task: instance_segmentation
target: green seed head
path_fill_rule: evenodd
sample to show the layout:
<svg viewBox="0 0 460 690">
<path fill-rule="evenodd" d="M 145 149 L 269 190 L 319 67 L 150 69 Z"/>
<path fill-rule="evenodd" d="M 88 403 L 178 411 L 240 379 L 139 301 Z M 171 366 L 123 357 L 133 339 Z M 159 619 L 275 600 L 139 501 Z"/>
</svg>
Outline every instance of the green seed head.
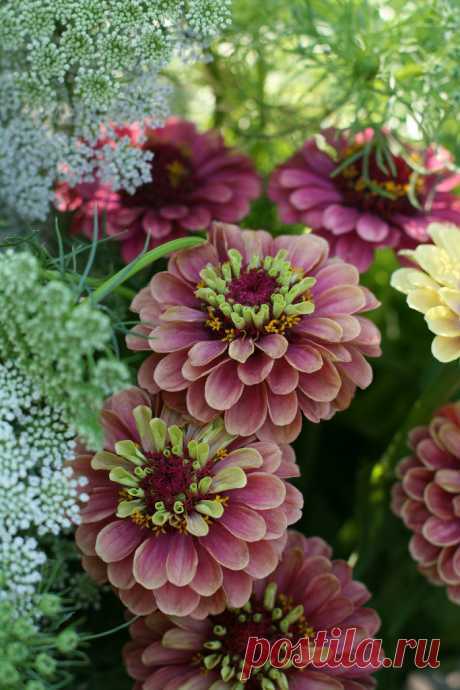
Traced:
<svg viewBox="0 0 460 690">
<path fill-rule="evenodd" d="M 47 617 L 51 618 L 59 615 L 62 609 L 62 605 L 61 598 L 57 595 L 48 593 L 41 596 L 39 603 L 39 607 L 43 614 Z"/>
</svg>

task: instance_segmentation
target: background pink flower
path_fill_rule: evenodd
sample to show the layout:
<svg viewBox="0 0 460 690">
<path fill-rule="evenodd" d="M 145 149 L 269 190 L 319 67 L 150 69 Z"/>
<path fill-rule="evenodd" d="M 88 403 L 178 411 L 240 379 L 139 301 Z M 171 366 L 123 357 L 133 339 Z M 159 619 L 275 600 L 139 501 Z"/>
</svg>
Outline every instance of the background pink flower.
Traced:
<svg viewBox="0 0 460 690">
<path fill-rule="evenodd" d="M 251 201 L 260 194 L 261 182 L 249 158 L 225 146 L 221 136 L 211 131 L 199 133 L 193 123 L 170 117 L 164 126 L 148 130 L 146 140 L 141 146 L 154 154 L 152 162 L 152 181 L 139 186 L 133 195 L 123 191 L 115 193 L 108 187 L 99 183 L 78 185 L 74 190 L 67 185 L 58 186 L 57 193 L 59 210 L 76 211 L 72 225 L 72 231 L 92 236 L 94 206 L 97 201 L 99 210 L 105 212 L 107 234 L 118 236 L 123 245 L 122 254 L 127 263 L 143 250 L 149 237 L 149 247 L 183 236 L 193 230 L 206 230 L 213 220 L 231 222 L 240 220 L 248 213 Z M 134 137 L 132 145 L 139 145 Z"/>
<path fill-rule="evenodd" d="M 447 593 L 452 602 L 460 604 L 460 402 L 443 407 L 436 413 L 429 426 L 416 428 L 409 434 L 409 444 L 412 450 L 412 455 L 402 460 L 396 470 L 400 481 L 393 487 L 392 504 L 393 513 L 401 517 L 407 527 L 414 532 L 409 544 L 409 549 L 421 572 L 434 584 L 447 586 Z"/>
<path fill-rule="evenodd" d="M 460 182 L 460 176 L 452 173 L 452 158 L 444 148 L 436 151 L 431 146 L 420 156 L 413 149 L 407 147 L 407 159 L 400 155 L 391 155 L 392 163 L 378 158 L 374 147 L 367 159 L 369 182 L 364 171 L 363 146 L 374 138 L 373 130 L 367 130 L 352 140 L 331 129 L 321 133 L 336 153 L 335 157 L 320 149 L 313 138 L 308 140 L 298 152 L 274 171 L 269 184 L 269 197 L 277 203 L 280 216 L 284 223 L 304 223 L 325 237 L 331 245 L 331 253 L 355 264 L 361 272 L 371 265 L 376 247 L 412 248 L 421 242 L 430 241 L 425 229 L 430 222 L 444 220 L 460 224 L 460 200 L 449 192 Z M 412 157 L 418 168 L 423 167 L 426 173 L 415 178 L 414 168 L 406 161 Z M 337 174 L 333 173 L 345 159 L 354 156 Z M 411 188 L 419 207 L 410 200 Z"/>
<path fill-rule="evenodd" d="M 371 596 L 364 585 L 352 579 L 352 568 L 344 561 L 331 559 L 331 548 L 320 538 L 307 538 L 292 530 L 280 565 L 270 577 L 256 582 L 251 597 L 245 605 L 199 621 L 188 618 L 174 619 L 155 613 L 132 624 L 130 631 L 133 640 L 124 647 L 124 658 L 128 672 L 136 681 L 136 690 L 150 690 L 166 686 L 170 690 L 228 690 L 238 687 L 238 678 L 249 635 L 263 637 L 273 642 L 290 634 L 294 645 L 302 636 L 313 638 L 319 630 L 329 632 L 337 626 L 345 633 L 348 628 L 357 628 L 357 640 L 373 637 L 380 627 L 379 617 L 374 610 L 363 606 Z M 277 687 L 293 690 L 366 690 L 375 686 L 375 681 L 366 669 L 337 667 L 318 670 L 308 666 L 301 671 L 294 668 L 282 670 L 262 669 L 243 686 L 248 690 Z"/>
<path fill-rule="evenodd" d="M 131 388 L 111 398 L 102 415 L 105 437 L 105 449 L 93 456 L 83 455 L 77 461 L 78 470 L 90 480 L 85 489 L 90 497 L 81 514 L 82 522 L 76 534 L 77 543 L 85 557 L 84 565 L 97 581 L 110 580 L 126 606 L 135 613 L 145 614 L 158 608 L 168 614 L 204 617 L 209 612 L 218 613 L 227 604 L 240 607 L 249 596 L 253 579 L 267 576 L 276 566 L 286 538 L 286 527 L 300 518 L 303 500 L 299 491 L 284 480 L 299 473 L 291 447 L 232 436 L 225 431 L 222 419 L 203 426 L 163 406 L 159 398 L 151 399 L 143 390 Z"/>
<path fill-rule="evenodd" d="M 233 434 L 250 435 L 256 433 L 260 439 L 284 443 L 294 441 L 301 429 L 301 411 L 310 421 L 318 422 L 349 406 L 357 387 L 366 388 L 372 380 L 372 371 L 364 356 L 380 355 L 380 335 L 378 329 L 360 314 L 379 305 L 367 288 L 360 287 L 358 269 L 338 259 L 329 259 L 327 241 L 313 235 L 272 237 L 264 231 L 241 231 L 238 227 L 215 223 L 210 230 L 208 244 L 177 254 L 170 259 L 168 271 L 156 274 L 148 287 L 139 292 L 131 307 L 140 314 L 141 323 L 126 340 L 131 349 L 155 351 L 140 368 L 139 383 L 154 392 L 161 390 L 185 395 L 188 413 L 205 423 L 223 412 L 227 431 Z"/>
</svg>

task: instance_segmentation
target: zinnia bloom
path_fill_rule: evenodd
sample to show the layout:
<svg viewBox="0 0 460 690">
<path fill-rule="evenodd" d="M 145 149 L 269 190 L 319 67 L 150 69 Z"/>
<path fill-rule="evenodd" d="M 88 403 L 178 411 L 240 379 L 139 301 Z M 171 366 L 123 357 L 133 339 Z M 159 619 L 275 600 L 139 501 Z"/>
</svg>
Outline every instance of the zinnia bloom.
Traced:
<svg viewBox="0 0 460 690">
<path fill-rule="evenodd" d="M 409 545 L 410 554 L 418 564 L 419 570 L 434 584 L 447 586 L 447 592 L 451 601 L 460 605 L 460 402 L 443 407 L 436 413 L 428 427 L 417 427 L 409 434 L 409 445 L 413 453 L 401 461 L 397 469 L 397 474 L 400 480 L 393 488 L 392 509 L 413 533 Z"/>
<path fill-rule="evenodd" d="M 277 565 L 286 537 L 286 527 L 300 518 L 303 500 L 299 491 L 284 480 L 299 474 L 292 448 L 236 437 L 226 432 L 221 419 L 202 426 L 166 408 L 158 397 L 152 400 L 143 390 L 132 388 L 112 397 L 101 415 L 106 437 L 104 450 L 92 456 L 84 455 L 77 461 L 78 470 L 88 478 L 89 501 L 82 510 L 82 523 L 76 534 L 77 543 L 86 557 L 85 565 L 98 581 L 106 577 L 119 591 L 121 599 L 133 612 L 145 614 L 158 608 L 167 614 L 201 617 L 222 611 L 227 601 L 233 606 L 242 605 L 249 596 L 253 579 L 267 576 Z"/>
<path fill-rule="evenodd" d="M 407 250 L 400 253 L 416 264 L 418 268 L 402 268 L 394 272 L 391 281 L 392 286 L 407 295 L 407 302 L 410 307 L 423 313 L 429 328 L 435 335 L 432 345 L 432 352 L 435 358 L 442 362 L 449 362 L 460 358 L 460 229 L 454 226 L 434 224 L 427 230 L 435 245 L 420 245 L 413 251 Z"/>
<path fill-rule="evenodd" d="M 211 131 L 199 133 L 193 123 L 170 117 L 163 127 L 148 130 L 145 142 L 139 145 L 137 128 L 133 128 L 133 145 L 142 147 L 153 154 L 151 166 L 152 180 L 139 186 L 133 194 L 111 191 L 109 187 L 98 183 L 78 185 L 74 190 L 63 184 L 58 189 L 58 209 L 63 210 L 77 210 L 72 223 L 72 231 L 92 236 L 95 204 L 105 213 L 107 234 L 116 236 L 123 244 L 122 252 L 124 260 L 128 262 L 140 253 L 147 244 L 152 247 L 197 230 L 206 230 L 213 220 L 232 222 L 242 219 L 249 211 L 250 201 L 259 196 L 261 187 L 260 180 L 249 158 L 225 146 L 221 136 Z"/>
<path fill-rule="evenodd" d="M 372 294 L 359 285 L 358 269 L 338 259 L 329 259 L 327 241 L 313 235 L 272 237 L 265 231 L 242 231 L 238 227 L 215 223 L 210 230 L 208 244 L 178 253 L 170 259 L 168 271 L 157 273 L 148 287 L 143 289 L 134 300 L 132 309 L 140 313 L 141 322 L 128 339 L 128 347 L 141 350 L 152 349 L 155 353 L 141 366 L 139 382 L 153 391 L 160 390 L 185 393 L 188 412 L 195 418 L 206 423 L 223 412 L 227 432 L 247 436 L 255 433 L 263 440 L 273 439 L 282 443 L 293 441 L 301 430 L 301 410 L 310 421 L 318 422 L 349 406 L 357 386 L 365 389 L 371 382 L 373 372 L 363 355 L 376 356 L 380 354 L 380 335 L 377 328 L 359 314 L 379 305 Z"/>
<path fill-rule="evenodd" d="M 363 606 L 371 595 L 364 585 L 352 579 L 352 570 L 345 561 L 331 559 L 331 548 L 320 538 L 307 538 L 291 530 L 280 566 L 270 577 L 254 583 L 254 589 L 247 603 L 242 607 L 228 608 L 222 613 L 198 622 L 190 618 L 174 619 L 155 613 L 132 624 L 131 631 L 132 641 L 125 646 L 124 657 L 128 673 L 137 681 L 133 690 L 148 690 L 167 686 L 168 690 L 329 690 L 366 690 L 376 685 L 368 669 L 338 667 L 315 670 L 311 665 L 299 670 L 293 667 L 281 670 L 264 666 L 244 684 L 238 682 L 249 636 L 263 637 L 272 642 L 289 636 L 294 644 L 304 637 L 313 639 L 318 631 L 326 631 L 328 640 L 331 630 L 337 627 L 345 634 L 347 629 L 357 628 L 357 640 L 372 637 L 379 629 L 380 619 L 374 610 Z"/>
<path fill-rule="evenodd" d="M 460 177 L 452 173 L 452 160 L 449 152 L 431 147 L 420 155 L 413 149 L 407 148 L 407 158 L 392 153 L 391 161 L 381 160 L 374 147 L 366 158 L 362 155 L 366 144 L 373 139 L 373 131 L 369 129 L 352 140 L 332 130 L 322 132 L 332 155 L 318 147 L 315 139 L 309 139 L 297 153 L 275 170 L 270 180 L 269 197 L 277 203 L 281 219 L 287 223 L 304 223 L 327 238 L 331 246 L 331 254 L 336 255 L 356 265 L 360 271 L 366 271 L 373 259 L 375 249 L 379 247 L 411 248 L 428 239 L 426 229 L 429 223 L 435 221 L 460 222 L 460 201 L 449 192 L 460 182 Z M 417 177 L 409 162 L 410 158 L 427 172 Z M 348 157 L 351 162 L 335 172 Z M 417 199 L 417 206 L 412 202 L 411 197 Z"/>
</svg>

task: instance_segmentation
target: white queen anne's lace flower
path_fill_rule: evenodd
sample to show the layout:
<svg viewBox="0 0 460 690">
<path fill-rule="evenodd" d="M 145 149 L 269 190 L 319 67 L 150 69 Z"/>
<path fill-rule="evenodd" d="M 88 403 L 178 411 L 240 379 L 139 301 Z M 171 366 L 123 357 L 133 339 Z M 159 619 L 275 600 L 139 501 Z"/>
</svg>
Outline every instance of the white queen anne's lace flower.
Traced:
<svg viewBox="0 0 460 690">
<path fill-rule="evenodd" d="M 100 152 L 97 166 L 90 148 L 78 145 L 82 139 L 92 144 L 98 139 L 100 124 L 142 121 L 147 117 L 162 118 L 166 112 L 165 88 L 161 83 L 158 72 L 176 56 L 185 60 L 196 59 L 206 44 L 230 22 L 230 0 L 39 0 L 7 0 L 0 4 L 0 199 L 26 218 L 41 219 L 46 217 L 59 163 L 71 161 L 68 171 L 72 178 L 81 173 L 76 181 L 84 181 L 97 175 L 104 181 L 128 190 L 141 181 L 146 169 L 145 153 L 138 149 L 132 151 L 122 146 L 105 157 Z"/>
<path fill-rule="evenodd" d="M 61 411 L 45 403 L 37 387 L 12 362 L 0 363 L 0 600 L 5 599 L 14 603 L 19 611 L 31 609 L 36 593 L 36 589 L 41 579 L 41 567 L 47 559 L 35 537 L 58 534 L 79 522 L 79 503 L 87 498 L 84 492 L 85 481 L 73 474 L 72 463 L 75 453 L 75 433 L 63 420 Z"/>
<path fill-rule="evenodd" d="M 106 356 L 112 331 L 109 318 L 87 301 L 77 302 L 75 292 L 60 280 L 47 282 L 43 279 L 39 263 L 30 253 L 8 251 L 0 255 L 0 362 L 15 361 L 18 367 L 34 384 L 33 390 L 39 390 L 43 398 L 54 408 L 59 408 L 65 421 L 73 424 L 81 437 L 91 445 L 97 445 L 98 417 L 104 399 L 113 392 L 124 387 L 129 379 L 127 367 L 113 356 Z M 40 416 L 46 412 L 40 408 Z M 6 427 L 2 433 L 9 433 Z"/>
<path fill-rule="evenodd" d="M 36 601 L 37 589 L 42 578 L 42 567 L 46 561 L 46 555 L 39 547 L 37 540 L 31 537 L 14 536 L 6 533 L 0 533 L 0 602 L 6 601 L 13 605 L 16 613 L 31 612 Z"/>
<path fill-rule="evenodd" d="M 435 244 L 421 244 L 414 250 L 407 250 L 400 253 L 412 260 L 417 267 L 399 269 L 393 274 L 391 282 L 392 286 L 407 295 L 407 302 L 410 307 L 423 313 L 430 330 L 435 336 L 432 345 L 432 352 L 435 358 L 442 362 L 449 362 L 460 358 L 460 229 L 454 225 L 432 224 L 427 230 Z"/>
<path fill-rule="evenodd" d="M 78 503 L 84 482 L 74 476 L 71 464 L 75 454 L 75 433 L 63 420 L 61 411 L 45 404 L 36 386 L 11 363 L 0 364 L 0 524 L 2 530 L 13 534 L 34 528 L 37 534 L 57 534 L 80 520 Z"/>
</svg>

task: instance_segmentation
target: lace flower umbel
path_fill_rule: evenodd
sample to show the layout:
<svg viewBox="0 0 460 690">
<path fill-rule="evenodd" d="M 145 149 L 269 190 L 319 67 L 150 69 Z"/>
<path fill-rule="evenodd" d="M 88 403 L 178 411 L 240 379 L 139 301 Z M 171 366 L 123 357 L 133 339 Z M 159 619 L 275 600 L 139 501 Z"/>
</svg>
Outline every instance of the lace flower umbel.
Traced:
<svg viewBox="0 0 460 690">
<path fill-rule="evenodd" d="M 140 314 L 141 324 L 135 327 L 128 341 L 129 348 L 154 352 L 140 368 L 139 383 L 153 391 L 161 390 L 185 397 L 188 413 L 204 423 L 223 413 L 227 432 L 234 434 L 250 435 L 256 433 L 262 439 L 292 442 L 300 432 L 302 412 L 310 421 L 318 422 L 349 406 L 357 387 L 366 388 L 372 380 L 372 369 L 364 357 L 380 355 L 380 335 L 378 329 L 361 314 L 379 305 L 369 290 L 359 285 L 358 269 L 337 258 L 329 259 L 327 241 L 313 235 L 272 237 L 265 231 L 242 231 L 238 227 L 215 223 L 210 230 L 208 244 L 178 253 L 171 258 L 167 271 L 156 274 L 148 287 L 143 289 L 133 301 L 132 309 Z"/>
<path fill-rule="evenodd" d="M 77 531 L 77 544 L 85 555 L 84 564 L 97 580 L 108 578 L 127 607 L 135 613 L 145 614 L 158 608 L 165 613 L 203 618 L 209 613 L 222 611 L 227 602 L 239 607 L 248 598 L 254 578 L 265 577 L 275 568 L 285 542 L 287 525 L 296 521 L 301 515 L 302 495 L 285 480 L 299 474 L 291 448 L 228 434 L 221 419 L 202 425 L 163 406 L 159 398 L 151 399 L 143 390 L 132 388 L 112 397 L 101 416 L 106 436 L 104 450 L 93 456 L 84 454 L 77 461 L 79 471 L 89 479 L 89 501 L 82 512 L 82 524 Z"/>
<path fill-rule="evenodd" d="M 0 601 L 6 600 L 13 604 L 18 612 L 33 610 L 46 556 L 40 544 L 41 537 L 60 534 L 79 522 L 80 505 L 87 497 L 84 492 L 87 479 L 74 475 L 72 461 L 75 455 L 75 430 L 69 427 L 64 420 L 60 409 L 52 406 L 44 399 L 37 386 L 12 363 L 0 364 Z"/>
<path fill-rule="evenodd" d="M 0 4 L 0 39 L 2 58 L 0 69 L 0 200 L 23 218 L 45 220 L 53 197 L 53 187 L 58 177 L 62 177 L 62 162 L 68 163 L 66 179 L 72 184 L 92 182 L 97 178 L 120 189 L 131 189 L 145 180 L 148 159 L 140 149 L 107 146 L 95 164 L 93 150 L 101 123 L 106 126 L 127 122 L 161 121 L 169 111 L 166 88 L 159 73 L 174 57 L 189 63 L 202 57 L 210 41 L 228 25 L 231 19 L 231 0 L 173 0 L 152 2 L 100 0 L 6 0 Z"/>
<path fill-rule="evenodd" d="M 14 360 L 17 367 L 32 383 L 49 405 L 59 408 L 66 422 L 70 424 L 93 446 L 98 445 L 98 431 L 97 420 L 100 409 L 106 396 L 126 384 L 129 378 L 127 368 L 119 361 L 106 355 L 112 332 L 109 318 L 86 301 L 77 303 L 75 293 L 60 280 L 44 281 L 39 263 L 30 253 L 8 251 L 0 254 L 0 363 Z"/>
</svg>

